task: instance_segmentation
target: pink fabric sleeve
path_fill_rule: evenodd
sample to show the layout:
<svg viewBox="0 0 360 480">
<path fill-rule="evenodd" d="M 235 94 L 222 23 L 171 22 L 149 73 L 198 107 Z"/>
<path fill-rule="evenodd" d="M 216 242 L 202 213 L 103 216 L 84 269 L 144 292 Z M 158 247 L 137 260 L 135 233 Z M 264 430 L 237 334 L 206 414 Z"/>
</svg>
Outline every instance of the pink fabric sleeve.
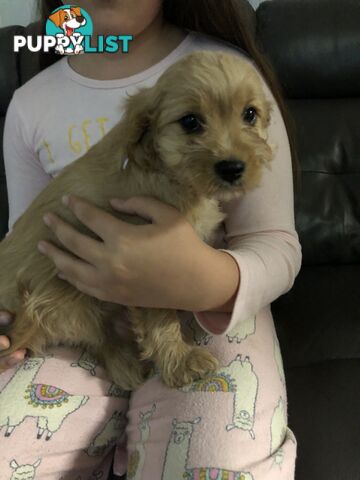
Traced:
<svg viewBox="0 0 360 480">
<path fill-rule="evenodd" d="M 28 129 L 29 121 L 25 122 L 20 114 L 16 99 L 16 92 L 9 105 L 5 121 L 3 146 L 4 152 L 4 160 L 7 189 L 9 208 L 9 219 L 7 236 L 11 231 L 16 220 L 21 216 L 41 190 L 52 180 L 51 176 L 45 172 L 36 154 L 34 145 L 28 134 Z"/>
<path fill-rule="evenodd" d="M 225 221 L 225 238 L 228 248 L 222 250 L 231 255 L 237 263 L 240 273 L 240 282 L 232 313 L 226 313 L 207 311 L 193 313 L 202 328 L 210 334 L 225 335 L 239 322 L 247 320 L 280 296 L 290 290 L 301 267 L 301 248 L 294 223 L 294 206 L 291 155 L 289 141 L 285 125 L 279 108 L 268 86 L 263 82 L 265 92 L 274 104 L 268 139 L 269 143 L 277 145 L 277 150 L 269 168 L 264 170 L 261 185 L 241 199 L 236 199 L 223 204 L 223 209 L 227 214 Z"/>
</svg>

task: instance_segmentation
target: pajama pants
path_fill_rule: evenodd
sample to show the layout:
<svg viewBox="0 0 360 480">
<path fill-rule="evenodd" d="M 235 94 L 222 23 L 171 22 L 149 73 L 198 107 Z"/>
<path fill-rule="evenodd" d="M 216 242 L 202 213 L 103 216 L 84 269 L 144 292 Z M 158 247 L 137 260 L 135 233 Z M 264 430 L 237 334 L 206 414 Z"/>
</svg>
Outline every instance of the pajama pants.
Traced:
<svg viewBox="0 0 360 480">
<path fill-rule="evenodd" d="M 127 472 L 127 479 L 150 480 L 294 480 L 296 440 L 287 423 L 287 405 L 285 381 L 281 355 L 270 308 L 266 308 L 254 317 L 242 322 L 227 335 L 213 336 L 203 331 L 189 312 L 181 312 L 183 334 L 192 342 L 210 350 L 219 360 L 220 366 L 214 373 L 185 387 L 170 389 L 162 382 L 156 368 L 141 387 L 131 393 L 123 391 L 109 380 L 104 370 L 85 352 L 60 347 L 51 349 L 45 358 L 29 358 L 22 364 L 0 375 L 0 480 L 107 480 L 113 461 L 115 474 L 120 476 Z"/>
</svg>

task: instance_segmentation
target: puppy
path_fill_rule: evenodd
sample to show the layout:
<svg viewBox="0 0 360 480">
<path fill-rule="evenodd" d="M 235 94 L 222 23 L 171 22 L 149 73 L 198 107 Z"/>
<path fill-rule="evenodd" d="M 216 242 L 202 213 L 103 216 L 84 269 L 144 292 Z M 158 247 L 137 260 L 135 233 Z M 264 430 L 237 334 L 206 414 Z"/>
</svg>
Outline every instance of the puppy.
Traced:
<svg viewBox="0 0 360 480">
<path fill-rule="evenodd" d="M 267 133 L 272 105 L 266 98 L 258 74 L 249 61 L 229 53 L 195 52 L 183 58 L 168 69 L 152 88 L 143 88 L 128 98 L 123 118 L 104 138 L 84 155 L 63 170 L 35 199 L 14 225 L 13 231 L 0 244 L 0 309 L 12 312 L 17 318 L 7 333 L 11 339 L 11 348 L 0 355 L 8 354 L 20 348 L 27 348 L 35 355 L 43 354 L 47 347 L 60 344 L 85 347 L 108 371 L 113 381 L 124 389 L 134 389 L 144 381 L 150 364 L 154 363 L 166 385 L 173 387 L 184 386 L 216 369 L 218 362 L 206 349 L 185 343 L 176 310 L 127 307 L 98 300 L 83 293 L 57 277 L 55 264 L 36 250 L 38 241 L 45 239 L 64 249 L 57 237 L 43 224 L 42 217 L 46 211 L 52 211 L 83 233 L 98 240 L 97 236 L 78 221 L 74 214 L 61 204 L 62 194 L 72 192 L 119 218 L 133 224 L 147 223 L 144 219 L 112 210 L 109 200 L 114 197 L 126 198 L 136 195 L 149 195 L 175 207 L 185 216 L 202 240 L 211 245 L 214 232 L 225 217 L 218 203 L 242 195 L 259 184 L 263 167 L 268 165 L 274 153 L 267 141 Z M 125 342 L 116 335 L 114 318 L 125 308 L 130 317 L 134 335 L 132 340 Z"/>
</svg>

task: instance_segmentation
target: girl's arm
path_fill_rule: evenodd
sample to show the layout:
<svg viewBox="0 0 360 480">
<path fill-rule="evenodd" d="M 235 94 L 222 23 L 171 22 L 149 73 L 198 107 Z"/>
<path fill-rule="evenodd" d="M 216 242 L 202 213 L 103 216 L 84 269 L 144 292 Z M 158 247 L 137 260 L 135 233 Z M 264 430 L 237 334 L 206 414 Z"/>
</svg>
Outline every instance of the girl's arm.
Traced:
<svg viewBox="0 0 360 480">
<path fill-rule="evenodd" d="M 301 265 L 301 248 L 295 227 L 292 171 L 290 147 L 285 125 L 276 101 L 267 85 L 263 82 L 265 91 L 274 105 L 270 127 L 268 142 L 278 146 L 277 151 L 271 163 L 271 170 L 264 169 L 261 186 L 241 198 L 224 203 L 223 208 L 227 215 L 225 222 L 225 239 L 229 248 L 219 250 L 231 255 L 239 268 L 240 278 L 238 289 L 232 298 L 224 304 L 210 310 L 193 313 L 199 323 L 207 332 L 214 334 L 226 334 L 239 322 L 244 321 L 257 313 L 291 288 Z M 206 273 L 210 294 L 216 283 L 222 282 L 222 278 L 215 269 Z"/>
<path fill-rule="evenodd" d="M 5 121 L 3 147 L 4 149 L 4 162 L 8 197 L 9 211 L 8 236 L 15 222 L 28 207 L 41 190 L 52 180 L 51 176 L 45 172 L 36 154 L 32 139 L 33 135 L 31 131 L 31 126 L 28 119 L 26 122 L 17 103 L 16 91 L 9 105 Z"/>
<path fill-rule="evenodd" d="M 6 236 L 10 233 L 15 222 L 27 208 L 33 200 L 38 194 L 52 179 L 43 169 L 35 153 L 34 148 L 30 141 L 31 135 L 29 131 L 30 124 L 24 122 L 17 105 L 15 93 L 9 105 L 5 121 L 3 146 L 4 150 L 4 160 L 7 188 L 9 208 L 9 215 L 8 232 Z M 25 350 L 20 350 L 0 359 L 0 372 L 10 367 L 24 358 Z M 9 339 L 0 335 L 0 349 L 5 350 L 10 346 Z M 0 313 L 0 324 L 5 324 L 11 319 L 11 315 L 4 311 Z"/>
</svg>

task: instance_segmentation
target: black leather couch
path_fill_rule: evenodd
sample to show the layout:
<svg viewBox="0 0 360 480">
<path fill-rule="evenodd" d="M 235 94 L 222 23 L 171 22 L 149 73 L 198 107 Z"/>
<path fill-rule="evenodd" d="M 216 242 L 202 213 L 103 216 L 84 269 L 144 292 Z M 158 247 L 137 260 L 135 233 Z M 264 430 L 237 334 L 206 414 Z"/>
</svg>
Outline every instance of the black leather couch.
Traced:
<svg viewBox="0 0 360 480">
<path fill-rule="evenodd" d="M 301 165 L 302 189 L 296 196 L 296 222 L 303 250 L 303 266 L 291 291 L 274 302 L 272 307 L 283 355 L 288 388 L 289 422 L 298 439 L 298 457 L 295 480 L 360 480 L 360 4 L 359 0 L 272 0 L 262 3 L 257 12 L 248 11 L 254 19 L 257 38 L 278 73 L 286 95 L 288 105 L 296 123 L 298 150 Z M 0 131 L 12 92 L 40 69 L 35 54 L 14 54 L 11 47 L 13 35 L 24 31 L 23 27 L 9 27 L 0 30 Z M 0 162 L 0 239 L 7 233 L 8 211 L 2 156 Z M 33 32 L 36 26 L 32 25 L 25 30 L 26 34 Z"/>
</svg>

